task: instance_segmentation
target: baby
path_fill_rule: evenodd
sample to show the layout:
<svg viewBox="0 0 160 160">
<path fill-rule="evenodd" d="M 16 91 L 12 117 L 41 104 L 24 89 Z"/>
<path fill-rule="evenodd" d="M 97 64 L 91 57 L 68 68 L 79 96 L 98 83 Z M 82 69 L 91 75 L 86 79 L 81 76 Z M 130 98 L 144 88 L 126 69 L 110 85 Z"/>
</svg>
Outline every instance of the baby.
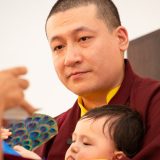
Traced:
<svg viewBox="0 0 160 160">
<path fill-rule="evenodd" d="M 65 160 L 105 160 L 120 160 L 121 158 L 126 156 L 132 158 L 140 150 L 143 138 L 144 132 L 144 128 L 143 123 L 140 116 L 138 112 L 132 110 L 128 107 L 123 105 L 104 105 L 106 106 L 99 107 L 89 111 L 79 120 L 74 131 L 72 135 L 72 143 L 68 149 L 65 156 Z M 27 158 L 38 159 L 40 160 L 41 158 L 33 152 L 27 150 L 20 146 L 16 146 L 14 149 L 24 157 Z M 6 133 L 6 129 L 2 134 L 4 139 L 8 137 L 12 133 Z M 52 157 L 55 159 L 57 157 Z"/>
<path fill-rule="evenodd" d="M 65 160 L 88 160 L 99 159 L 114 160 L 118 160 L 125 156 L 132 157 L 140 150 L 144 133 L 143 123 L 140 116 L 138 112 L 133 111 L 129 108 L 125 106 L 119 105 L 107 105 L 100 108 L 93 109 L 84 115 L 78 122 L 72 136 L 72 143 L 66 153 Z"/>
</svg>

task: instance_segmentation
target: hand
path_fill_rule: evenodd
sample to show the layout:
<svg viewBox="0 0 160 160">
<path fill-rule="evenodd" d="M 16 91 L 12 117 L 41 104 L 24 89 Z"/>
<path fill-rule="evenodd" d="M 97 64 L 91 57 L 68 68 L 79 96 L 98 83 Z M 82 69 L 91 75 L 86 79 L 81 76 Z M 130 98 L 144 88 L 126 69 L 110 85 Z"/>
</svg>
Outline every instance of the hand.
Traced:
<svg viewBox="0 0 160 160">
<path fill-rule="evenodd" d="M 28 88 L 29 84 L 27 80 L 26 80 L 19 77 L 27 73 L 27 71 L 25 67 L 15 67 L 17 68 L 13 68 L 6 70 L 0 71 L 0 107 L 2 111 L 7 109 L 11 107 L 19 106 L 23 108 L 30 114 L 37 110 L 31 106 L 26 100 L 25 102 L 24 95 L 23 91 L 27 88 Z"/>
<path fill-rule="evenodd" d="M 9 138 L 8 137 L 13 133 L 9 131 L 9 129 L 2 128 L 0 131 L 1 138 L 4 140 Z"/>
<path fill-rule="evenodd" d="M 36 160 L 41 160 L 41 157 L 40 157 L 35 153 L 24 148 L 24 147 L 17 145 L 13 147 L 14 150 L 19 153 L 22 157 Z M 6 129 L 2 128 L 0 131 L 1 133 L 1 137 L 3 140 L 6 139 L 12 134 L 9 130 L 10 129 Z"/>
<path fill-rule="evenodd" d="M 35 153 L 24 148 L 24 147 L 17 145 L 18 146 L 14 146 L 13 149 L 19 153 L 22 157 L 27 158 L 33 159 L 36 160 L 42 160 L 41 157 L 40 157 Z"/>
</svg>

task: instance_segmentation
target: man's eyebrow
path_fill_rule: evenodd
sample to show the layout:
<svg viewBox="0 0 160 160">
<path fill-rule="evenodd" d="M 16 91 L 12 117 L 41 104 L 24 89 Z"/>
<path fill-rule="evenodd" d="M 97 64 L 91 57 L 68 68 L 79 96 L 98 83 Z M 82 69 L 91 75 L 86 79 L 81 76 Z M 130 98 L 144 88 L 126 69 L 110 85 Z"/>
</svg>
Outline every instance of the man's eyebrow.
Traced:
<svg viewBox="0 0 160 160">
<path fill-rule="evenodd" d="M 87 27 L 83 26 L 76 28 L 71 31 L 70 33 L 73 34 L 84 31 L 95 33 L 96 31 Z M 52 42 L 56 40 L 62 40 L 63 39 L 60 35 L 56 35 L 57 36 L 53 36 L 51 39 L 51 43 Z"/>
<path fill-rule="evenodd" d="M 83 31 L 94 32 L 96 31 L 85 26 L 80 26 L 82 27 L 79 27 L 73 30 L 72 33 L 82 32 Z"/>
<path fill-rule="evenodd" d="M 57 36 L 53 36 L 50 41 L 51 42 L 58 40 L 59 40 L 63 39 L 58 35 Z"/>
</svg>

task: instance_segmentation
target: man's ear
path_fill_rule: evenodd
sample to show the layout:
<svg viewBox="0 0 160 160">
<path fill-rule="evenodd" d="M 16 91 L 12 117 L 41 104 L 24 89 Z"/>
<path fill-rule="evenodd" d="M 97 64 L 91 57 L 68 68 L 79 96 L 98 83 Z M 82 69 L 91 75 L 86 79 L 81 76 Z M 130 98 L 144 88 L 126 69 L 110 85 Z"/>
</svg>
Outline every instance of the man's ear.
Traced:
<svg viewBox="0 0 160 160">
<path fill-rule="evenodd" d="M 114 153 L 113 160 L 120 160 L 124 157 L 126 157 L 126 155 L 121 151 L 115 151 Z"/>
<path fill-rule="evenodd" d="M 127 50 L 129 44 L 128 33 L 126 29 L 124 28 L 126 27 L 120 26 L 116 28 L 115 33 L 116 31 L 116 37 L 117 35 L 119 45 L 119 49 L 123 52 Z"/>
</svg>

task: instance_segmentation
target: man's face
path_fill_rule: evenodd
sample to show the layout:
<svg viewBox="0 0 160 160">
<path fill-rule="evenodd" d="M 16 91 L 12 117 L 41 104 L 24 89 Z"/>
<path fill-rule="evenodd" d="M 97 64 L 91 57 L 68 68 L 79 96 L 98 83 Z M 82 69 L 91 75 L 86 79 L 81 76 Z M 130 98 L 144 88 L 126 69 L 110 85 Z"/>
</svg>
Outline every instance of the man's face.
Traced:
<svg viewBox="0 0 160 160">
<path fill-rule="evenodd" d="M 78 95 L 83 96 L 89 96 L 93 94 L 99 94 L 102 92 L 106 92 L 112 88 L 120 84 L 123 78 L 123 58 L 121 42 L 121 36 L 116 29 L 111 32 L 108 29 L 106 25 L 102 20 L 97 18 L 96 6 L 92 5 L 89 5 L 70 9 L 64 12 L 60 12 L 53 15 L 49 18 L 47 23 L 46 28 L 49 43 L 53 53 L 53 60 L 55 68 L 59 78 L 66 87 L 73 92 Z"/>
<path fill-rule="evenodd" d="M 103 125 L 105 121 L 105 118 L 101 118 L 94 121 L 93 119 L 86 119 L 80 120 L 77 124 L 72 136 L 72 141 L 73 141 L 71 145 L 67 151 L 65 156 L 65 160 L 86 160 L 101 159 L 105 159 L 110 160 L 113 158 L 114 154 L 116 151 L 115 146 L 113 141 L 110 137 L 107 124 L 106 124 L 104 132 L 103 131 Z"/>
</svg>

